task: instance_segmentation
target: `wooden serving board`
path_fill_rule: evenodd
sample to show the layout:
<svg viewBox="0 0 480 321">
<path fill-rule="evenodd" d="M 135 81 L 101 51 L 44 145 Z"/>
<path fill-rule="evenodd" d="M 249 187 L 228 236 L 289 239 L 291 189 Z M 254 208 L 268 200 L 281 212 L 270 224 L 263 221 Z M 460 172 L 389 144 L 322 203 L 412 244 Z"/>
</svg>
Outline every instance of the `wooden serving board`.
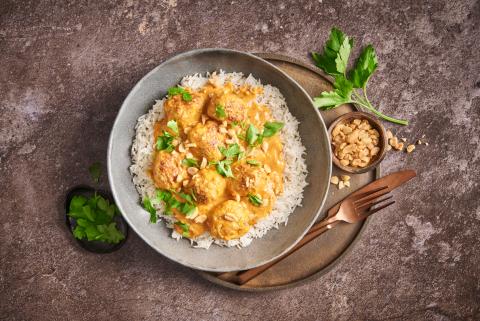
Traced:
<svg viewBox="0 0 480 321">
<path fill-rule="evenodd" d="M 210 281 L 219 285 L 243 291 L 264 291 L 292 287 L 320 277 L 326 273 L 346 255 L 359 237 L 364 227 L 368 221 L 356 224 L 339 224 L 333 229 L 323 234 L 284 260 L 242 286 L 217 278 L 217 273 L 198 271 L 200 275 Z M 312 97 L 318 96 L 323 91 L 334 89 L 331 83 L 320 70 L 314 66 L 290 57 L 276 54 L 260 53 L 255 55 L 265 59 L 275 65 L 295 79 Z M 320 217 L 324 217 L 327 210 L 354 191 L 380 177 L 380 167 L 374 171 L 355 175 L 351 174 L 351 187 L 340 190 L 332 184 Z M 353 105 L 345 105 L 335 109 L 320 112 L 327 126 L 341 115 L 356 110 Z M 332 175 L 346 174 L 333 165 Z"/>
</svg>

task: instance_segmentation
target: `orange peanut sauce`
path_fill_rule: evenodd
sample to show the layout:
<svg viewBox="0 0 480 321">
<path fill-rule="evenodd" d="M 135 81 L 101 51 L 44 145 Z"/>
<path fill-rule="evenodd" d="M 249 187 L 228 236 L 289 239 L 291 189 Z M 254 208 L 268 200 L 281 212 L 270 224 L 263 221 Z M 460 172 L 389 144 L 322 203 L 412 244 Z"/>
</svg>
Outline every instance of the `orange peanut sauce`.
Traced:
<svg viewBox="0 0 480 321">
<path fill-rule="evenodd" d="M 258 134 L 262 133 L 265 122 L 275 122 L 268 107 L 257 103 L 255 98 L 262 93 L 263 88 L 246 86 L 236 87 L 228 82 L 220 87 L 210 82 L 199 90 L 184 89 L 192 96 L 190 100 L 185 100 L 181 94 L 168 97 L 164 104 L 165 117 L 154 125 L 154 146 L 159 137 L 172 137 L 170 150 L 155 150 L 155 156 L 151 171 L 151 175 L 158 189 L 171 191 L 178 202 L 188 202 L 179 193 L 191 195 L 196 199 L 191 203 L 196 207 L 188 216 L 179 208 L 173 208 L 172 213 L 182 224 L 178 224 L 174 227 L 177 232 L 192 239 L 208 231 L 214 238 L 226 240 L 236 239 L 247 233 L 252 226 L 271 212 L 277 198 L 283 191 L 283 176 L 285 164 L 283 156 L 283 147 L 279 133 L 250 145 L 247 141 L 247 129 L 251 124 L 255 127 Z M 227 161 L 223 151 L 230 148 L 237 143 L 241 155 L 236 154 Z M 224 172 L 218 169 L 218 162 L 226 163 L 234 177 L 226 177 Z M 178 132 L 168 125 L 170 121 L 175 121 Z"/>
</svg>

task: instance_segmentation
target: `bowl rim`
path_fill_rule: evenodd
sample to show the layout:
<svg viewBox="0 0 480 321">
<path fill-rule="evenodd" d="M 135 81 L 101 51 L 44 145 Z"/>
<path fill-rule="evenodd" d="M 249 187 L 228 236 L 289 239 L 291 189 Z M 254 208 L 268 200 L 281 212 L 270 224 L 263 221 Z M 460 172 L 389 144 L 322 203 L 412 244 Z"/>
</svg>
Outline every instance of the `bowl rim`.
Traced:
<svg viewBox="0 0 480 321">
<path fill-rule="evenodd" d="M 331 149 L 331 153 L 333 164 L 342 170 L 349 173 L 354 174 L 359 174 L 367 172 L 377 167 L 383 160 L 387 152 L 386 148 L 388 143 L 387 138 L 386 130 L 380 120 L 371 114 L 361 111 L 354 111 L 342 115 L 335 119 L 330 125 L 328 129 L 328 136 L 330 144 Z M 352 118 L 357 119 L 367 119 L 371 124 L 379 133 L 380 137 L 379 141 L 380 145 L 380 150 L 374 162 L 363 168 L 354 168 L 349 166 L 345 166 L 341 164 L 334 152 L 332 137 L 332 131 L 339 123 L 344 122 Z"/>
<path fill-rule="evenodd" d="M 294 79 L 278 67 L 262 58 L 250 53 L 232 49 L 224 48 L 200 48 L 174 54 L 155 67 L 143 76 L 137 81 L 123 101 L 118 111 L 112 126 L 109 136 L 107 152 L 107 170 L 109 183 L 112 194 L 123 217 L 128 224 L 137 235 L 146 243 L 158 253 L 172 261 L 182 265 L 193 269 L 211 272 L 223 272 L 236 271 L 239 269 L 229 268 L 224 268 L 220 269 L 204 267 L 199 267 L 184 261 L 179 261 L 170 255 L 163 252 L 158 248 L 145 236 L 136 227 L 130 220 L 126 214 L 121 202 L 117 202 L 118 192 L 113 182 L 112 163 L 113 135 L 113 129 L 119 125 L 121 112 L 125 112 L 125 106 L 134 94 L 143 84 L 144 80 L 154 74 L 165 65 L 178 60 L 183 59 L 200 54 L 217 52 L 222 53 L 232 53 L 246 56 L 259 61 L 280 73 L 297 87 L 310 103 L 310 106 L 320 123 L 323 130 L 326 134 L 324 138 L 327 151 L 329 154 L 327 158 L 327 177 L 330 178 L 332 174 L 332 151 L 327 127 L 317 108 L 315 108 L 312 99 L 305 89 Z M 325 190 L 323 195 L 319 195 L 322 199 L 317 211 L 305 229 L 291 244 L 278 254 L 264 260 L 251 264 L 246 265 L 243 269 L 249 269 L 266 264 L 276 259 L 289 251 L 301 240 L 318 218 L 324 207 L 329 191 L 330 185 L 328 180 L 325 185 Z M 308 172 L 307 176 L 312 174 Z"/>
</svg>

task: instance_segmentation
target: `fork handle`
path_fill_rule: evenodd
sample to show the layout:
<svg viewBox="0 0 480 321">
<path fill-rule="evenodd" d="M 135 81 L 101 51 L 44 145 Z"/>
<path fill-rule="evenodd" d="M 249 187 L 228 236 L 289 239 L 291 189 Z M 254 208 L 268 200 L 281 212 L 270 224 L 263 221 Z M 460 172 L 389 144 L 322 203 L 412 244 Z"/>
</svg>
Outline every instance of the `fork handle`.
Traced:
<svg viewBox="0 0 480 321">
<path fill-rule="evenodd" d="M 316 231 L 325 227 L 329 228 L 328 225 L 330 225 L 335 222 L 338 221 L 338 218 L 336 214 L 330 217 L 328 216 L 324 219 L 321 221 L 317 223 L 310 229 L 308 233 L 312 233 L 312 232 Z"/>
<path fill-rule="evenodd" d="M 322 228 L 320 228 L 313 232 L 306 234 L 299 243 L 295 246 L 288 252 L 282 256 L 268 263 L 258 267 L 254 268 L 238 273 L 233 281 L 238 284 L 242 285 L 254 278 L 265 271 L 271 267 L 284 259 L 305 245 L 310 242 L 329 229 L 325 226 Z M 332 227 L 339 223 L 339 221 L 335 221 L 332 223 Z"/>
</svg>

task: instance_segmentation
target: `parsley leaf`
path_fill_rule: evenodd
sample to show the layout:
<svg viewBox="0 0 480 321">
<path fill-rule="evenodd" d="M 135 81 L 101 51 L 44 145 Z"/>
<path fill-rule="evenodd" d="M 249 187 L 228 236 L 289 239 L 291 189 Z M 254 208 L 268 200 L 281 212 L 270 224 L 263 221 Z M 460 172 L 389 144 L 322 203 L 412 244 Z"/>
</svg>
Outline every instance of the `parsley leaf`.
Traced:
<svg viewBox="0 0 480 321">
<path fill-rule="evenodd" d="M 337 71 L 341 74 L 345 74 L 348 62 L 348 60 L 352 46 L 350 44 L 348 36 L 345 36 L 343 42 L 340 47 L 338 53 L 338 54 L 335 60 L 336 66 Z"/>
<path fill-rule="evenodd" d="M 336 92 L 341 96 L 347 99 L 348 100 L 350 100 L 353 88 L 353 84 L 344 76 L 342 75 L 338 75 L 335 80 L 334 87 L 336 88 Z"/>
<path fill-rule="evenodd" d="M 260 162 L 254 159 L 249 159 L 245 161 L 247 162 L 246 163 L 251 165 L 254 166 L 260 166 Z"/>
<path fill-rule="evenodd" d="M 156 210 L 152 205 L 150 199 L 147 197 L 146 196 L 143 200 L 143 205 L 144 209 L 148 211 L 150 214 L 150 222 L 152 223 L 156 223 L 157 221 L 157 217 Z"/>
<path fill-rule="evenodd" d="M 315 97 L 314 100 L 314 106 L 318 108 L 320 108 L 324 110 L 332 109 L 338 106 L 348 102 L 348 100 L 341 96 L 336 91 L 332 91 L 330 92 L 322 92 L 319 97 Z"/>
<path fill-rule="evenodd" d="M 178 221 L 174 224 L 180 227 L 182 231 L 182 236 L 187 237 L 191 236 L 190 235 L 189 230 L 190 227 L 189 224 Z"/>
<path fill-rule="evenodd" d="M 330 36 L 326 43 L 322 54 L 312 52 L 312 57 L 318 67 L 328 74 L 333 75 L 343 74 L 345 70 L 340 70 L 338 68 L 342 69 L 344 60 L 348 60 L 349 50 L 347 55 L 347 45 L 344 45 L 346 38 L 350 48 L 350 50 L 353 46 L 353 39 L 349 40 L 342 31 L 334 27 L 331 31 Z M 342 54 L 339 55 L 343 58 L 340 58 L 337 65 L 337 58 L 341 49 L 342 49 Z M 345 65 L 346 68 L 346 62 Z"/>
<path fill-rule="evenodd" d="M 182 203 L 184 204 L 180 207 L 180 211 L 187 217 L 191 216 L 198 211 L 197 207 L 194 204 L 186 202 L 187 203 Z"/>
<path fill-rule="evenodd" d="M 91 178 L 95 183 L 99 183 L 99 182 L 101 175 L 101 166 L 100 162 L 95 162 L 88 168 Z"/>
<path fill-rule="evenodd" d="M 219 104 L 217 104 L 215 108 L 215 113 L 218 118 L 224 118 L 226 117 L 226 113 L 223 105 Z"/>
<path fill-rule="evenodd" d="M 157 137 L 156 145 L 156 149 L 159 150 L 164 150 L 168 152 L 172 152 L 174 148 L 173 143 L 174 138 L 171 134 L 166 131 L 163 131 L 163 134 Z"/>
<path fill-rule="evenodd" d="M 175 120 L 171 120 L 167 122 L 167 127 L 169 128 L 177 135 L 179 134 L 178 125 L 176 121 Z"/>
<path fill-rule="evenodd" d="M 248 194 L 248 198 L 251 203 L 256 206 L 261 206 L 263 203 L 263 201 L 260 195 L 250 194 Z"/>
<path fill-rule="evenodd" d="M 218 173 L 225 177 L 229 177 L 233 178 L 234 176 L 230 165 L 232 161 L 228 160 L 223 160 L 216 163 L 216 169 Z"/>
<path fill-rule="evenodd" d="M 280 122 L 266 122 L 264 125 L 264 127 L 262 135 L 264 137 L 270 137 L 274 135 L 280 130 L 284 127 L 284 123 Z"/>
<path fill-rule="evenodd" d="M 192 204 L 194 203 L 194 200 L 192 195 L 180 192 L 179 195 L 189 203 Z"/>
<path fill-rule="evenodd" d="M 336 91 L 326 92 L 322 92 L 319 97 L 314 97 L 314 106 L 326 110 L 331 109 L 343 104 L 350 102 L 352 93 L 353 87 L 352 83 L 342 75 L 336 77 L 334 85 Z"/>
<path fill-rule="evenodd" d="M 190 158 L 186 158 L 182 160 L 182 164 L 188 167 L 198 167 L 198 163 L 196 159 Z"/>
<path fill-rule="evenodd" d="M 187 102 L 192 100 L 192 95 L 182 87 L 172 87 L 168 89 L 168 93 L 169 97 L 171 97 L 177 95 L 182 95 L 182 99 Z"/>
<path fill-rule="evenodd" d="M 258 131 L 256 127 L 253 125 L 251 123 L 248 127 L 246 134 L 246 140 L 247 142 L 250 146 L 254 145 L 258 138 Z"/>
<path fill-rule="evenodd" d="M 190 216 L 198 210 L 194 202 L 195 198 L 194 194 L 187 194 L 182 192 L 178 193 L 178 197 L 179 196 L 187 202 L 180 202 L 173 194 L 173 193 L 167 190 L 157 190 L 157 199 L 164 202 L 165 208 L 165 215 L 172 215 L 172 209 L 177 208 L 181 213 L 186 215 L 187 217 Z"/>
<path fill-rule="evenodd" d="M 182 204 L 181 202 L 176 199 L 174 195 L 170 191 L 166 190 L 157 190 L 157 199 L 164 202 L 165 207 L 164 210 L 164 214 L 167 215 L 172 215 L 172 209 L 177 208 Z"/>
<path fill-rule="evenodd" d="M 377 59 L 375 51 L 372 45 L 368 45 L 362 52 L 359 57 L 354 68 L 351 72 L 352 83 L 355 88 L 361 88 L 365 87 L 371 75 L 373 74 L 377 67 Z"/>
<path fill-rule="evenodd" d="M 220 152 L 228 159 L 232 159 L 233 158 L 241 153 L 239 145 L 235 143 L 230 145 L 226 148 L 222 147 L 219 147 Z"/>
</svg>

